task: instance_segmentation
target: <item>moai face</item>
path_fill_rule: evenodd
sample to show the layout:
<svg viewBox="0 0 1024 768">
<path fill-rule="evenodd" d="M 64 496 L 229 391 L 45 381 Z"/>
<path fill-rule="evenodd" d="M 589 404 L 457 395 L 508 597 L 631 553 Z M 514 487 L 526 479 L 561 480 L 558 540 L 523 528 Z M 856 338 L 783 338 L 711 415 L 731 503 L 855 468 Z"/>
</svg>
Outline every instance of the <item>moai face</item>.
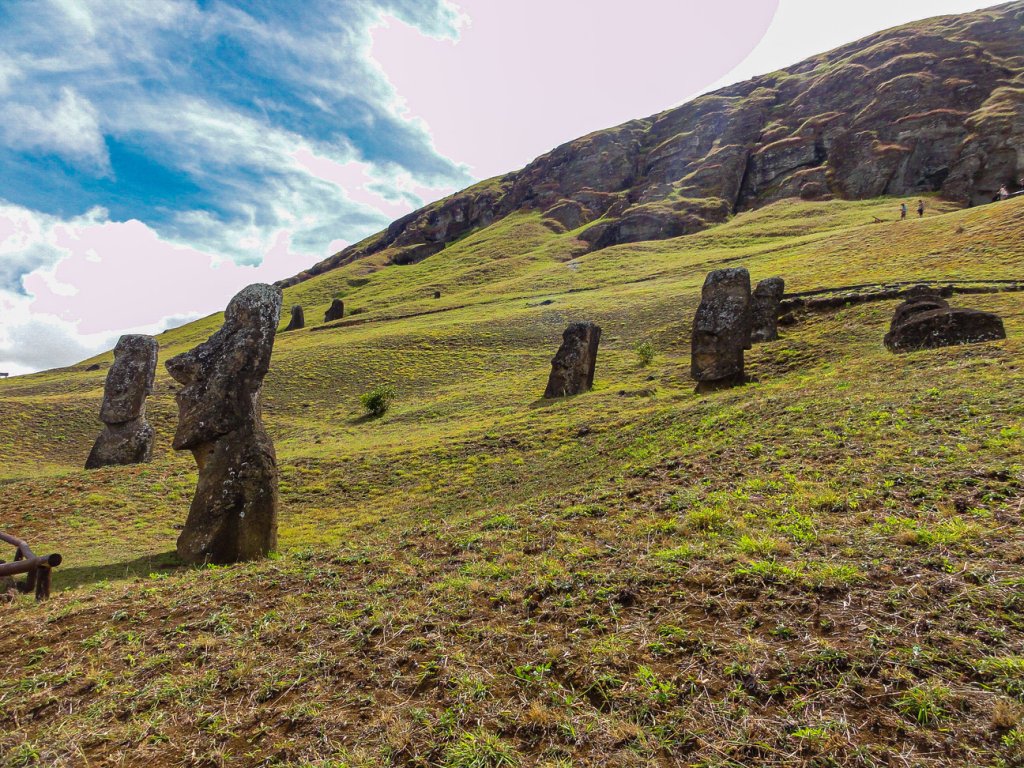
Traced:
<svg viewBox="0 0 1024 768">
<path fill-rule="evenodd" d="M 176 450 L 193 449 L 259 419 L 259 398 L 263 379 L 268 370 L 282 302 L 280 290 L 268 285 L 258 284 L 247 287 L 232 299 L 225 313 L 224 324 L 210 339 L 191 350 L 167 361 L 166 366 L 171 376 L 183 386 L 176 397 L 179 408 L 179 421 L 173 444 Z"/>
</svg>

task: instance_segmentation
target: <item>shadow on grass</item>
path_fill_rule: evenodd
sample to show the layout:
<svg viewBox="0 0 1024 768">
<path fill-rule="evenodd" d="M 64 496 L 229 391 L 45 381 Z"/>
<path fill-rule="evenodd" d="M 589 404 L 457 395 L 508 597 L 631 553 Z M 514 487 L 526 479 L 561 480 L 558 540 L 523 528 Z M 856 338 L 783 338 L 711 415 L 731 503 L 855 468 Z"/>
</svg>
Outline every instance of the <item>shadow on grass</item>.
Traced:
<svg viewBox="0 0 1024 768">
<path fill-rule="evenodd" d="M 188 567 L 178 559 L 175 551 L 146 555 L 131 560 L 102 565 L 65 568 L 58 568 L 53 571 L 53 590 L 62 590 L 103 581 L 114 581 L 139 577 L 146 577 L 152 574 L 163 573 Z"/>
<path fill-rule="evenodd" d="M 360 425 L 376 421 L 382 417 L 371 413 L 367 413 L 359 416 L 350 418 L 347 422 L 352 425 Z"/>
<path fill-rule="evenodd" d="M 565 401 L 581 397 L 588 393 L 582 393 L 584 394 L 559 397 L 555 398 L 546 398 L 542 397 L 528 404 L 529 409 L 543 409 L 556 406 Z"/>
</svg>

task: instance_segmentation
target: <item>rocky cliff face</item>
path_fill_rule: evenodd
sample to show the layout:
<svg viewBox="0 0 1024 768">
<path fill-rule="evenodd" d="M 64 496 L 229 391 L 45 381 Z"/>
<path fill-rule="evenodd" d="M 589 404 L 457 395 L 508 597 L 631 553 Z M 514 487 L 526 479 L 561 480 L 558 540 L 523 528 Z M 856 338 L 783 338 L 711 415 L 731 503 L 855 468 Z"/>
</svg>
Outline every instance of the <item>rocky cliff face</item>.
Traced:
<svg viewBox="0 0 1024 768">
<path fill-rule="evenodd" d="M 331 257 L 283 284 L 287 286 L 389 247 L 394 264 L 414 263 L 442 251 L 445 244 L 519 209 L 539 210 L 556 230 L 573 230 L 594 249 L 634 241 L 670 238 L 697 231 L 734 213 L 790 196 L 861 198 L 934 192 L 965 203 L 989 202 L 1002 184 L 1015 183 L 1024 173 L 1024 0 L 961 16 L 942 17 L 886 31 L 779 71 L 702 96 L 680 107 L 575 140 L 544 155 L 520 171 L 484 182 L 395 221 L 387 230 Z"/>
</svg>

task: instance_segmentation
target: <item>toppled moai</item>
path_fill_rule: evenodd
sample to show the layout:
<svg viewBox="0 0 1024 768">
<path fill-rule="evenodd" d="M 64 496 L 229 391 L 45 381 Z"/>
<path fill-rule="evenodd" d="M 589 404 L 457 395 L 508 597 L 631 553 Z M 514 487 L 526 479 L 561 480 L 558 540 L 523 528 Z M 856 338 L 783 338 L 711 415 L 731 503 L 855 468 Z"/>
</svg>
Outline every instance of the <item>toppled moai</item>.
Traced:
<svg viewBox="0 0 1024 768">
<path fill-rule="evenodd" d="M 772 277 L 763 280 L 758 283 L 752 294 L 752 319 L 751 342 L 758 343 L 774 341 L 778 339 L 778 321 L 781 303 L 785 292 L 785 283 L 781 277 Z"/>
<path fill-rule="evenodd" d="M 96 440 L 85 464 L 85 469 L 94 469 L 108 466 L 138 464 L 150 461 L 155 437 L 154 430 L 146 420 L 146 399 L 153 389 L 158 353 L 158 343 L 154 337 L 146 335 L 123 335 L 114 348 L 114 361 L 108 371 L 100 413 L 104 428 Z"/>
<path fill-rule="evenodd" d="M 289 324 L 284 330 L 285 332 L 297 330 L 304 328 L 305 324 L 304 317 L 304 309 L 299 305 L 294 305 L 291 309 L 291 314 Z"/>
<path fill-rule="evenodd" d="M 562 344 L 552 360 L 552 367 L 544 398 L 555 398 L 576 395 L 590 390 L 593 385 L 597 355 L 601 334 L 601 328 L 591 322 L 573 322 L 564 331 Z"/>
<path fill-rule="evenodd" d="M 242 290 L 228 304 L 223 325 L 209 340 L 165 363 L 170 375 L 183 386 L 176 398 L 179 408 L 179 421 L 173 444 L 175 450 L 191 450 L 200 471 L 197 486 L 184 529 L 177 540 L 178 557 L 189 563 L 227 563 L 264 557 L 277 545 L 278 475 L 274 446 L 261 421 L 261 392 L 263 379 L 268 371 L 281 309 L 281 290 L 266 284 L 254 284 Z"/>
<path fill-rule="evenodd" d="M 342 319 L 344 316 L 344 303 L 342 299 L 338 298 L 334 298 L 330 306 L 324 316 L 324 322 L 328 322 Z"/>
<path fill-rule="evenodd" d="M 731 268 L 712 271 L 707 276 L 702 291 L 702 299 L 695 316 L 692 334 L 691 375 L 698 383 L 697 389 L 701 392 L 745 383 L 744 351 L 751 348 L 751 328 L 752 322 L 750 277 L 746 268 Z"/>
<path fill-rule="evenodd" d="M 1006 335 L 1002 318 L 992 313 L 970 309 L 950 307 L 949 303 L 938 294 L 917 289 L 912 291 L 905 301 L 896 308 L 889 332 L 884 338 L 885 347 L 896 353 L 1005 339 Z"/>
</svg>

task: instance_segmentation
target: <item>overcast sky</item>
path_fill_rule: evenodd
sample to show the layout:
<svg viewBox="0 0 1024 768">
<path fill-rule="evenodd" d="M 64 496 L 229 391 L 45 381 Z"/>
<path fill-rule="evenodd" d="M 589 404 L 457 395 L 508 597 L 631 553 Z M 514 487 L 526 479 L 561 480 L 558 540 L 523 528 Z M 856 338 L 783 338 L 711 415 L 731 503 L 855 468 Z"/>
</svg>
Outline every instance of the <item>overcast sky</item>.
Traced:
<svg viewBox="0 0 1024 768">
<path fill-rule="evenodd" d="M 16 374 L 72 363 L 111 346 L 123 332 L 155 332 L 216 310 L 246 283 L 279 280 L 380 229 L 408 211 L 488 176 L 516 169 L 561 142 L 678 104 L 702 92 L 773 70 L 884 28 L 929 16 L 973 10 L 992 4 L 962 0 L 837 1 L 813 0 L 380 0 L 6 0 L 0 3 L 0 307 L 0 371 Z"/>
</svg>

